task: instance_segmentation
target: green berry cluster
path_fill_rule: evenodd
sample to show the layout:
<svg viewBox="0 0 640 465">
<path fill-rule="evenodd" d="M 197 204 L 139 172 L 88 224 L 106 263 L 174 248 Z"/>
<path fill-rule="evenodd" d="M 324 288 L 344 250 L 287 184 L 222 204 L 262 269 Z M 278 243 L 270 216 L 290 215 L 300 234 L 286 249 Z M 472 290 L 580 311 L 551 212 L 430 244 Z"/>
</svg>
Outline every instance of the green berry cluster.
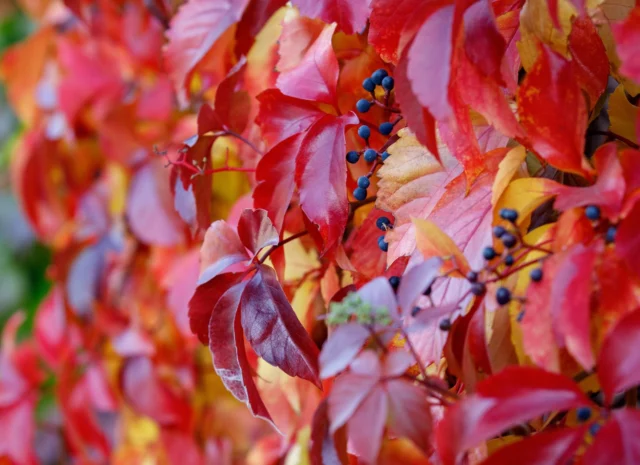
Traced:
<svg viewBox="0 0 640 465">
<path fill-rule="evenodd" d="M 335 302 L 331 303 L 326 320 L 329 325 L 339 325 L 354 320 L 362 324 L 377 324 L 385 326 L 391 324 L 390 310 L 385 307 L 373 307 L 370 303 L 364 302 L 360 296 L 356 293 L 352 292 L 345 297 L 341 302 Z"/>
</svg>

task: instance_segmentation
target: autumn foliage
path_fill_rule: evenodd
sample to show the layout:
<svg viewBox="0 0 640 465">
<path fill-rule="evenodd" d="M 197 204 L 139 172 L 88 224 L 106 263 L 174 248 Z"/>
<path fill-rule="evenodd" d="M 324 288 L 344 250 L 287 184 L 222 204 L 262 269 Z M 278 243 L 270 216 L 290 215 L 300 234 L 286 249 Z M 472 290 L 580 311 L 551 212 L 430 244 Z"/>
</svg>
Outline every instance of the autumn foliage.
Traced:
<svg viewBox="0 0 640 465">
<path fill-rule="evenodd" d="M 0 364 L 0 463 L 165 464 L 536 464 L 640 464 L 640 403 L 640 149 L 640 7 L 627 0 L 291 0 L 43 0 L 21 2 L 38 26 L 31 36 L 2 55 L 0 74 L 23 130 L 12 159 L 11 182 L 34 232 L 54 251 L 48 276 L 55 285 L 38 309 L 31 338 L 15 338 L 23 317 L 16 313 L 3 330 Z"/>
</svg>

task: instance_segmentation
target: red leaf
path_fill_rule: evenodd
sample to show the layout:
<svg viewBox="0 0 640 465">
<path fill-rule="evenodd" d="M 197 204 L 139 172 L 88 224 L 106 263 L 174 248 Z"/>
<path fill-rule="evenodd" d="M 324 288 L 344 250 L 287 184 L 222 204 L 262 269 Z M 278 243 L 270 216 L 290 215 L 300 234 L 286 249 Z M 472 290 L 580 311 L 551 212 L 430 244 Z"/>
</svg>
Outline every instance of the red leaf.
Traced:
<svg viewBox="0 0 640 465">
<path fill-rule="evenodd" d="M 448 5 L 441 8 L 430 15 L 419 30 L 409 51 L 408 58 L 407 74 L 411 82 L 412 89 L 418 100 L 438 121 L 445 120 L 452 115 L 451 101 L 449 94 L 449 83 L 451 71 L 451 57 L 452 53 L 454 6 Z"/>
<path fill-rule="evenodd" d="M 514 463 L 521 465 L 564 465 L 570 462 L 572 458 L 582 444 L 587 426 L 577 428 L 565 428 L 541 432 L 517 442 L 509 444 L 499 449 L 480 465 L 500 465 Z"/>
<path fill-rule="evenodd" d="M 320 376 L 323 379 L 334 376 L 347 368 L 360 351 L 365 342 L 372 335 L 363 325 L 353 322 L 338 326 L 331 334 L 323 346 L 319 359 L 321 369 Z"/>
<path fill-rule="evenodd" d="M 580 85 L 589 95 L 590 107 L 593 108 L 606 88 L 610 69 L 605 47 L 594 24 L 588 16 L 578 17 L 573 23 L 568 40 L 568 47 L 573 59 L 572 63 L 574 67 L 577 80 Z"/>
<path fill-rule="evenodd" d="M 637 258 L 640 254 L 640 202 L 637 202 L 620 224 L 617 231 L 615 241 L 616 246 L 615 249 L 617 255 L 626 262 L 628 267 L 638 276 L 640 276 L 640 262 Z"/>
<path fill-rule="evenodd" d="M 378 387 L 371 392 L 358 408 L 348 422 L 347 427 L 349 442 L 355 453 L 361 461 L 367 464 L 375 464 L 380 448 L 382 442 L 384 429 L 387 418 L 388 407 L 386 394 L 382 388 Z"/>
<path fill-rule="evenodd" d="M 241 280 L 243 273 L 226 273 L 217 276 L 210 280 L 198 286 L 195 291 L 189 302 L 189 323 L 191 330 L 203 344 L 209 344 L 209 324 L 213 310 L 217 302 L 224 293 L 232 286 Z"/>
<path fill-rule="evenodd" d="M 189 337 L 191 333 L 189 326 L 189 319 L 188 314 L 189 302 L 196 289 L 199 275 L 199 251 L 196 249 L 192 249 L 177 259 L 172 265 L 164 277 L 162 284 L 167 290 L 167 305 L 171 311 L 177 327 L 185 337 Z"/>
<path fill-rule="evenodd" d="M 336 25 L 327 25 L 316 40 L 306 52 L 301 62 L 295 67 L 279 74 L 276 84 L 283 94 L 301 99 L 322 102 L 335 105 L 337 101 L 336 91 L 339 71 L 338 62 L 332 46 L 332 38 Z"/>
<path fill-rule="evenodd" d="M 258 184 L 253 191 L 254 207 L 266 210 L 276 229 L 282 231 L 285 215 L 288 209 L 294 190 L 295 163 L 304 135 L 298 134 L 279 143 L 263 156 L 256 169 L 256 178 Z"/>
<path fill-rule="evenodd" d="M 265 24 L 278 9 L 286 4 L 287 0 L 251 0 L 245 11 L 237 27 L 235 52 L 237 56 L 242 56 L 248 53 L 255 40 L 257 35 Z"/>
<path fill-rule="evenodd" d="M 587 111 L 583 95 L 577 83 L 574 68 L 571 63 L 545 46 L 541 46 L 538 58 L 517 92 L 518 110 L 521 124 L 529 136 L 530 146 L 535 152 L 552 165 L 562 170 L 582 175 L 590 169 L 584 158 L 584 136 L 587 125 Z"/>
<path fill-rule="evenodd" d="M 278 244 L 279 240 L 279 235 L 267 215 L 267 211 L 262 209 L 253 210 L 249 209 L 245 209 L 241 215 L 238 225 L 238 234 L 243 244 L 248 249 L 255 255 L 262 249 L 268 246 L 272 246 Z"/>
<path fill-rule="evenodd" d="M 224 220 L 219 220 L 211 224 L 205 235 L 203 243 L 200 252 L 200 276 L 197 284 L 202 284 L 210 280 L 222 272 L 230 266 L 247 260 L 250 258 L 246 251 L 235 230 Z"/>
<path fill-rule="evenodd" d="M 457 458 L 467 450 L 515 425 L 554 410 L 565 410 L 591 404 L 589 399 L 570 378 L 531 367 L 508 367 L 498 374 L 478 383 L 476 387 L 477 393 L 466 398 L 447 410 L 443 419 L 436 428 L 436 447 L 444 465 L 457 464 Z"/>
<path fill-rule="evenodd" d="M 600 146 L 594 153 L 593 157 L 598 175 L 597 181 L 591 186 L 583 188 L 560 185 L 550 191 L 557 195 L 554 207 L 562 211 L 575 207 L 585 206 L 593 204 L 601 207 L 605 216 L 614 217 L 620 213 L 625 192 L 625 180 L 623 171 L 617 155 L 617 149 L 614 142 Z"/>
<path fill-rule="evenodd" d="M 261 126 L 263 136 L 266 140 L 269 147 L 275 148 L 275 145 L 294 135 L 298 134 L 306 130 L 326 114 L 311 102 L 301 100 L 283 95 L 278 89 L 269 89 L 256 96 L 261 105 L 255 122 Z"/>
<path fill-rule="evenodd" d="M 629 349 L 640 343 L 640 310 L 636 310 L 621 318 L 610 332 L 604 341 L 598 359 L 598 375 L 602 389 L 608 402 L 613 400 L 614 395 L 640 383 L 640 358 L 637 352 Z"/>
<path fill-rule="evenodd" d="M 181 100 L 185 101 L 185 92 L 188 86 L 188 77 L 194 68 L 206 55 L 220 36 L 232 25 L 240 20 L 250 0 L 232 0 L 221 3 L 213 3 L 207 0 L 188 0 L 179 10 L 176 15 L 172 18 L 170 28 L 167 33 L 168 42 L 164 51 L 164 55 L 168 72 L 173 81 Z"/>
<path fill-rule="evenodd" d="M 309 440 L 309 450 L 310 460 L 312 465 L 348 465 L 348 459 L 346 451 L 347 447 L 347 441 L 344 428 L 337 431 L 332 435 L 329 430 L 328 402 L 324 399 L 318 407 L 313 417 L 311 428 L 311 434 Z"/>
<path fill-rule="evenodd" d="M 433 282 L 438 275 L 443 261 L 438 257 L 434 257 L 414 267 L 404 274 L 400 283 L 397 294 L 397 301 L 403 315 L 408 316 L 416 303 L 416 301 Z"/>
<path fill-rule="evenodd" d="M 168 171 L 158 164 L 151 163 L 143 166 L 133 176 L 127 197 L 126 214 L 132 231 L 142 242 L 153 245 L 166 246 L 177 245 L 182 239 L 182 227 L 174 211 L 168 180 Z"/>
<path fill-rule="evenodd" d="M 149 358 L 141 356 L 126 360 L 122 370 L 121 379 L 122 391 L 129 404 L 137 411 L 142 414 L 150 417 L 162 425 L 177 425 L 183 427 L 188 423 L 191 410 L 187 401 L 176 393 L 159 377 L 157 369 Z"/>
<path fill-rule="evenodd" d="M 385 389 L 388 395 L 388 399 L 390 422 L 390 430 L 395 435 L 408 438 L 421 449 L 426 453 L 430 452 L 430 437 L 432 429 L 432 422 L 430 412 L 430 408 L 423 390 L 411 382 L 401 379 L 397 379 L 385 383 Z"/>
<path fill-rule="evenodd" d="M 640 411 L 630 408 L 626 408 L 621 410 L 616 410 L 612 412 L 612 419 L 602 426 L 596 435 L 593 444 L 587 450 L 583 458 L 584 465 L 607 465 L 611 464 L 622 465 L 634 465 L 640 462 L 640 443 L 637 438 L 640 434 Z"/>
<path fill-rule="evenodd" d="M 69 357 L 72 347 L 69 338 L 68 326 L 63 293 L 59 287 L 55 287 L 44 300 L 38 309 L 35 318 L 35 325 L 34 332 L 41 354 L 48 364 L 56 367 Z"/>
<path fill-rule="evenodd" d="M 208 173 L 194 176 L 192 171 L 178 165 L 173 165 L 171 172 L 171 185 L 174 195 L 174 207 L 184 221 L 190 225 L 205 229 L 211 224 L 211 196 L 212 174 Z M 211 148 L 216 138 L 209 136 L 199 136 L 192 145 L 184 148 L 186 152 L 181 154 L 185 163 L 190 164 L 197 163 L 198 167 L 205 171 L 211 168 Z M 205 105 L 201 109 L 199 118 L 211 108 Z"/>
<path fill-rule="evenodd" d="M 414 132 L 419 142 L 423 144 L 436 159 L 442 164 L 438 150 L 435 128 L 435 120 L 429 111 L 424 108 L 417 99 L 411 89 L 411 85 L 407 73 L 407 66 L 408 60 L 404 54 L 396 68 L 395 77 L 396 82 L 395 91 L 397 100 L 403 115 L 407 122 L 407 126 Z"/>
<path fill-rule="evenodd" d="M 331 23 L 336 22 L 339 30 L 349 34 L 360 33 L 364 30 L 369 12 L 368 0 L 292 0 L 293 5 L 297 7 L 302 15 L 313 18 L 320 18 L 326 23 Z"/>
<path fill-rule="evenodd" d="M 347 222 L 349 206 L 347 197 L 346 186 L 347 171 L 345 159 L 346 142 L 344 133 L 346 128 L 352 125 L 357 124 L 358 120 L 354 113 L 339 117 L 327 115 L 313 125 L 306 134 L 302 143 L 296 165 L 296 181 L 300 191 L 300 202 L 302 209 L 309 219 L 318 226 L 320 234 L 324 242 L 323 253 L 335 245 L 342 237 Z"/>
<path fill-rule="evenodd" d="M 7 409 L 0 410 L 0 457 L 9 459 L 8 463 L 12 463 L 30 465 L 41 463 L 33 456 L 35 433 L 35 398 L 28 398 Z"/>
<path fill-rule="evenodd" d="M 549 370 L 556 371 L 560 370 L 557 347 L 567 347 L 568 351 L 585 369 L 590 370 L 595 362 L 591 346 L 590 325 L 590 308 L 592 275 L 597 256 L 594 248 L 586 248 L 581 244 L 577 244 L 565 252 L 556 254 L 544 262 L 543 269 L 545 275 L 554 279 L 544 279 L 539 283 L 532 283 L 527 290 L 527 300 L 524 317 L 521 323 L 525 350 L 535 363 Z"/>
<path fill-rule="evenodd" d="M 487 0 L 479 0 L 473 2 L 464 12 L 463 16 L 464 38 L 464 50 L 471 63 L 484 75 L 492 78 L 497 83 L 502 83 L 501 64 L 506 48 L 505 40 L 498 30 L 494 14 L 491 7 L 491 3 Z"/>
<path fill-rule="evenodd" d="M 321 388 L 321 383 L 318 376 L 318 349 L 301 324 L 276 278 L 275 272 L 270 267 L 259 265 L 256 273 L 248 283 L 241 299 L 242 316 L 241 321 L 247 339 L 257 354 L 270 364 L 278 367 L 291 376 L 297 376 L 312 382 Z"/>
<path fill-rule="evenodd" d="M 385 61 L 397 63 L 402 53 L 404 48 L 422 25 L 427 16 L 443 3 L 439 2 L 435 4 L 418 0 L 372 0 L 371 5 L 370 26 L 368 38 L 370 43 Z"/>
<path fill-rule="evenodd" d="M 215 370 L 227 389 L 239 400 L 245 403 L 254 415 L 273 423 L 269 413 L 261 398 L 253 379 L 251 369 L 246 356 L 244 340 L 242 333 L 241 318 L 238 310 L 242 296 L 248 283 L 242 282 L 228 289 L 215 304 L 209 324 L 209 346 Z"/>
<path fill-rule="evenodd" d="M 640 40 L 640 7 L 636 6 L 631 12 L 624 22 L 612 25 L 612 31 L 616 44 L 616 52 L 622 63 L 619 70 L 622 74 L 631 78 L 636 82 L 640 82 L 640 57 L 637 52 L 637 45 Z"/>
</svg>

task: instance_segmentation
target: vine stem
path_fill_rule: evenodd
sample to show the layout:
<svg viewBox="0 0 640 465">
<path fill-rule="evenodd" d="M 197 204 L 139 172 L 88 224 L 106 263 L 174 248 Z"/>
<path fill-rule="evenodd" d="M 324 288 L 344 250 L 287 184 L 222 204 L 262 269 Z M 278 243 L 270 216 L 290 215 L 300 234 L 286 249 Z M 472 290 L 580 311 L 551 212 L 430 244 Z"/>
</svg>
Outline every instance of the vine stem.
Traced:
<svg viewBox="0 0 640 465">
<path fill-rule="evenodd" d="M 607 130 L 608 131 L 602 131 L 596 130 L 591 132 L 590 130 L 589 135 L 602 135 L 618 140 L 635 149 L 640 149 L 640 145 L 620 135 Z"/>
<path fill-rule="evenodd" d="M 226 128 L 221 132 L 216 134 L 219 135 L 223 135 L 221 136 L 227 135 L 236 138 L 241 141 L 243 142 L 258 154 L 263 155 L 264 153 L 259 149 L 250 141 L 244 137 L 240 134 L 227 128 Z"/>
<path fill-rule="evenodd" d="M 258 263 L 263 264 L 270 255 L 277 249 L 285 245 L 290 242 L 306 235 L 309 231 L 305 230 L 292 235 L 287 238 L 282 240 L 277 244 L 272 246 L 263 256 Z"/>
</svg>

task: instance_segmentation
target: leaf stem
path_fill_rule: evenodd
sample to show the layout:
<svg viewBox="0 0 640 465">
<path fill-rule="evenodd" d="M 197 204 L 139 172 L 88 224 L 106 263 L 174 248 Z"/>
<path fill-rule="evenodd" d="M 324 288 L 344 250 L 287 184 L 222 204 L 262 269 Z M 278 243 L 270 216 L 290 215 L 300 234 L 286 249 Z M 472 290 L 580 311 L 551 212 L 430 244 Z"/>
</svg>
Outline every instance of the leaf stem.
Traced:
<svg viewBox="0 0 640 465">
<path fill-rule="evenodd" d="M 305 230 L 292 235 L 287 238 L 282 240 L 277 244 L 272 246 L 263 256 L 258 263 L 263 264 L 270 255 L 277 249 L 285 245 L 290 242 L 306 235 L 309 232 Z"/>
</svg>

